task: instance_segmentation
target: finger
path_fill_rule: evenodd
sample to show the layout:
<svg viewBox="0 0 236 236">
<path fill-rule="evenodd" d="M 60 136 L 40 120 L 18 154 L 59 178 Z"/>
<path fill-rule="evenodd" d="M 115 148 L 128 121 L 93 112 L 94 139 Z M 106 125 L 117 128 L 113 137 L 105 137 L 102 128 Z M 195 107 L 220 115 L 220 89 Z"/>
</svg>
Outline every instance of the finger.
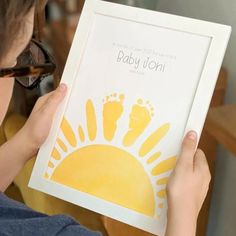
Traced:
<svg viewBox="0 0 236 236">
<path fill-rule="evenodd" d="M 48 99 L 54 92 L 53 90 L 52 92 L 51 92 L 40 97 L 37 101 L 32 111 L 34 111 L 38 110 L 43 107 L 45 103 Z"/>
<path fill-rule="evenodd" d="M 43 110 L 46 110 L 48 115 L 53 115 L 55 112 L 58 106 L 61 102 L 65 96 L 67 88 L 65 84 L 60 84 L 57 89 L 53 92 L 51 94 L 45 102 L 44 107 L 43 105 Z"/>
<path fill-rule="evenodd" d="M 181 153 L 178 160 L 180 166 L 181 165 L 185 165 L 183 166 L 190 165 L 193 167 L 194 159 L 194 158 L 197 142 L 197 134 L 195 131 L 191 131 L 187 133 L 183 140 L 182 144 Z"/>
<path fill-rule="evenodd" d="M 209 168 L 207 160 L 205 155 L 203 151 L 199 149 L 197 149 L 197 150 L 194 157 L 194 169 L 197 170 L 205 170 L 207 173 L 209 170 Z"/>
</svg>

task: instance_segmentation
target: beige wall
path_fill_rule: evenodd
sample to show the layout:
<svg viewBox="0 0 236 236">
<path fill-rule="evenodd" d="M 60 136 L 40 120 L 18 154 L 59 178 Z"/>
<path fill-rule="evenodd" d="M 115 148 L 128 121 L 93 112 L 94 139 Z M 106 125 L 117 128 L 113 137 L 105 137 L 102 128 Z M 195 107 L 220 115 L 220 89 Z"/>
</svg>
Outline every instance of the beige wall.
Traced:
<svg viewBox="0 0 236 236">
<path fill-rule="evenodd" d="M 226 97 L 226 103 L 236 103 L 236 0 L 159 0 L 157 6 L 157 10 L 174 14 L 216 22 L 231 25 L 233 30 L 223 65 L 226 67 L 229 73 L 229 82 Z M 221 146 L 219 150 L 216 169 L 216 179 L 214 189 L 208 232 L 208 236 L 236 236 L 236 158 L 230 154 Z"/>
</svg>

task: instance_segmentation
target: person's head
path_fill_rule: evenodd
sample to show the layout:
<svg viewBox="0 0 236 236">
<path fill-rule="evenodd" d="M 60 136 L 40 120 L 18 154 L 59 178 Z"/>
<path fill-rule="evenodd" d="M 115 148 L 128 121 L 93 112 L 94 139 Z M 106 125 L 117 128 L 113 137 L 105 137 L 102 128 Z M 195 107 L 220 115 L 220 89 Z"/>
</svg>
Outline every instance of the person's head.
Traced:
<svg viewBox="0 0 236 236">
<path fill-rule="evenodd" d="M 17 58 L 25 48 L 29 42 L 32 36 L 33 29 L 34 15 L 35 5 L 37 0 L 1 0 L 0 3 L 0 69 L 10 67 L 12 67 L 16 64 Z M 8 105 L 9 101 L 11 97 L 14 80 L 7 78 L 0 78 L 0 124 L 1 124 L 6 112 Z"/>
<path fill-rule="evenodd" d="M 13 66 L 16 62 L 16 59 L 20 53 L 21 53 L 28 43 L 31 37 L 33 31 L 34 9 L 35 3 L 36 5 L 36 0 L 1 0 L 0 5 L 0 38 L 1 42 L 0 47 L 0 68 Z"/>
</svg>

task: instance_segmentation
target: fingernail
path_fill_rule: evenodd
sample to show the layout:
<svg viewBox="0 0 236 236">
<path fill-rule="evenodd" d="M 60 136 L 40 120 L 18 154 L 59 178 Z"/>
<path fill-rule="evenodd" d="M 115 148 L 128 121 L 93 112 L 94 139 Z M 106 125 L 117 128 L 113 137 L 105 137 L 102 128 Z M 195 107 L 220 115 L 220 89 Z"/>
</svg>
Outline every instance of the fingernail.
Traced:
<svg viewBox="0 0 236 236">
<path fill-rule="evenodd" d="M 194 131 L 190 131 L 189 133 L 188 131 L 187 137 L 192 140 L 196 140 L 197 136 L 197 133 Z"/>
<path fill-rule="evenodd" d="M 66 90 L 66 85 L 64 84 L 60 84 L 59 87 L 59 91 L 61 91 L 62 92 Z"/>
</svg>

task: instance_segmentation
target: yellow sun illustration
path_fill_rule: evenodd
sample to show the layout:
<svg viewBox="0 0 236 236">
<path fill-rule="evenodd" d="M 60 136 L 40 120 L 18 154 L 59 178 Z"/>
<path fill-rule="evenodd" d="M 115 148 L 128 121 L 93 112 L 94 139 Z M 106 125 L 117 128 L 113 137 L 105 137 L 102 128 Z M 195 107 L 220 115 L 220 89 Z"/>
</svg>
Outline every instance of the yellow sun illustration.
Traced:
<svg viewBox="0 0 236 236">
<path fill-rule="evenodd" d="M 143 136 L 144 132 L 149 125 L 154 115 L 154 110 L 150 103 L 139 99 L 132 107 L 129 114 L 128 125 L 128 129 L 123 137 L 116 136 L 117 131 L 120 129 L 118 122 L 126 112 L 124 104 L 125 98 L 124 94 L 118 94 L 114 93 L 103 100 L 102 125 L 102 141 L 98 134 L 98 127 L 101 127 L 98 122 L 96 110 L 91 99 L 87 100 L 85 109 L 86 113 L 86 129 L 80 123 L 75 130 L 67 119 L 64 116 L 60 128 L 60 132 L 53 150 L 44 175 L 45 178 L 108 201 L 138 212 L 148 216 L 158 218 L 158 213 L 164 206 L 166 194 L 165 187 L 168 179 L 167 174 L 174 168 L 176 161 L 176 156 L 168 157 L 167 158 L 161 157 L 161 152 L 151 152 L 169 131 L 170 124 L 166 123 L 159 127 L 142 142 L 138 149 L 133 150 L 134 145 L 139 138 Z M 121 140 L 121 145 L 117 146 L 111 143 L 117 139 Z"/>
</svg>

